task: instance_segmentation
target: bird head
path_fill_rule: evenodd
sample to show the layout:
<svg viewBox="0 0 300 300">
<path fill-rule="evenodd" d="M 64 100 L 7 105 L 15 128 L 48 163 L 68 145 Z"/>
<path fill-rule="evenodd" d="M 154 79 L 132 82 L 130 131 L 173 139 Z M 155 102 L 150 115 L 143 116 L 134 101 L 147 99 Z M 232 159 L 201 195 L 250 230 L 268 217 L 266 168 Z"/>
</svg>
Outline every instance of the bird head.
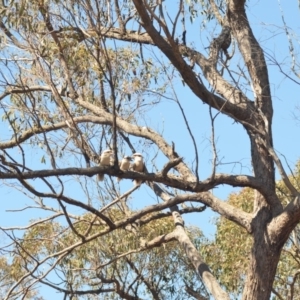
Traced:
<svg viewBox="0 0 300 300">
<path fill-rule="evenodd" d="M 113 151 L 109 149 L 107 149 L 103 151 L 101 155 L 101 156 L 106 157 L 112 156 Z"/>
<path fill-rule="evenodd" d="M 132 157 L 128 156 L 126 156 L 122 159 L 129 161 L 132 161 Z"/>
<path fill-rule="evenodd" d="M 142 161 L 143 159 L 143 158 L 142 154 L 138 153 L 134 153 L 132 157 L 133 157 L 135 161 Z"/>
</svg>

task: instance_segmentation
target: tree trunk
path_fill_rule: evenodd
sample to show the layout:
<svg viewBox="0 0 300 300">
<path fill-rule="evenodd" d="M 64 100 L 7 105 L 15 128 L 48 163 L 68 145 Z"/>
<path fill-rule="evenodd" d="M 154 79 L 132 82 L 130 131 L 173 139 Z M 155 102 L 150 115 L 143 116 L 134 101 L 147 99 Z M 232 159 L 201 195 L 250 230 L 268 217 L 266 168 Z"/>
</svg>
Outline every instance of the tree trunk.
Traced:
<svg viewBox="0 0 300 300">
<path fill-rule="evenodd" d="M 280 247 L 273 244 L 270 241 L 262 226 L 262 227 L 254 236 L 254 242 L 251 254 L 250 255 L 250 263 L 249 268 L 247 274 L 247 278 L 245 286 L 243 292 L 242 300 L 269 300 L 275 275 L 278 262 L 280 257 L 281 249 Z"/>
<path fill-rule="evenodd" d="M 251 142 L 252 162 L 254 174 L 264 185 L 268 191 L 263 195 L 256 190 L 254 202 L 254 217 L 252 223 L 252 235 L 254 240 L 249 259 L 249 267 L 245 287 L 243 291 L 243 300 L 269 300 L 270 298 L 272 287 L 276 272 L 278 262 L 283 244 L 275 240 L 276 236 L 268 234 L 268 225 L 274 217 L 282 212 L 282 206 L 275 192 L 275 186 L 274 165 L 273 161 L 268 153 L 267 149 L 260 144 L 259 138 L 254 134 L 249 133 Z M 272 135 L 270 131 L 267 138 L 272 139 Z M 262 126 L 261 131 L 266 130 Z"/>
</svg>

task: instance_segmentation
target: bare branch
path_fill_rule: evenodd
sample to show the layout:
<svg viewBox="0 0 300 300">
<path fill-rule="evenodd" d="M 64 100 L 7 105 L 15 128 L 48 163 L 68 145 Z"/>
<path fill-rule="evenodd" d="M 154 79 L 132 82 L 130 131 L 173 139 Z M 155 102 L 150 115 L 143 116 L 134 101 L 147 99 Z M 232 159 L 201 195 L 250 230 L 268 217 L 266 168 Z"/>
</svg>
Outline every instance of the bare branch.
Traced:
<svg viewBox="0 0 300 300">
<path fill-rule="evenodd" d="M 207 300 L 207 298 L 202 296 L 198 293 L 195 291 L 189 286 L 185 283 L 185 289 L 187 293 L 193 297 L 198 300 Z"/>
<path fill-rule="evenodd" d="M 170 170 L 172 168 L 173 168 L 181 162 L 182 162 L 183 158 L 180 157 L 169 161 L 168 163 L 164 165 L 161 171 L 161 174 L 164 178 Z"/>
<path fill-rule="evenodd" d="M 251 176 L 243 175 L 238 175 L 216 174 L 214 178 L 202 181 L 195 185 L 195 181 L 182 180 L 182 178 L 171 174 L 167 176 L 163 176 L 161 172 L 157 173 L 142 173 L 131 171 L 122 172 L 122 178 L 133 179 L 140 179 L 143 181 L 151 181 L 165 184 L 169 186 L 181 189 L 185 191 L 200 192 L 207 191 L 221 184 L 227 184 L 236 187 L 251 187 L 260 191 L 264 194 L 268 194 L 268 190 L 263 186 L 259 180 Z M 107 174 L 113 176 L 120 176 L 120 172 L 109 166 L 98 166 L 100 167 L 82 168 L 70 168 L 50 170 L 44 170 L 25 172 L 21 173 L 22 179 L 28 179 L 41 178 L 53 176 L 82 175 L 91 176 L 101 173 Z M 0 172 L 0 178 L 5 179 L 15 179 L 19 177 L 16 173 L 8 173 Z"/>
<path fill-rule="evenodd" d="M 102 208 L 101 209 L 99 212 L 101 213 L 105 211 L 107 209 L 121 200 L 125 198 L 126 198 L 137 189 L 140 187 L 138 186 L 133 186 L 130 190 L 123 194 L 119 197 L 114 200 Z"/>
<path fill-rule="evenodd" d="M 254 36 L 245 11 L 245 1 L 235 0 L 230 0 L 228 3 L 228 9 L 227 13 L 230 26 L 233 34 L 238 43 L 240 49 L 252 80 L 252 82 L 257 99 L 256 100 L 256 105 L 271 122 L 273 112 L 271 99 L 270 86 L 268 75 L 268 72 L 263 52 L 259 44 Z"/>
</svg>

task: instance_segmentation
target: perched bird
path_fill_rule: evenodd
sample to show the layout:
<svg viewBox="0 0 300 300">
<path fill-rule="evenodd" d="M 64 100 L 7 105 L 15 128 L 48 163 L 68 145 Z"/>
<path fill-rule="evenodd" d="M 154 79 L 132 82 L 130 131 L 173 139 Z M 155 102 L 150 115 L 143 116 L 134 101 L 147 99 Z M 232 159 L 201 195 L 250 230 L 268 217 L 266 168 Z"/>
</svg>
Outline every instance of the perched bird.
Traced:
<svg viewBox="0 0 300 300">
<path fill-rule="evenodd" d="M 109 166 L 110 164 L 111 158 L 113 151 L 108 149 L 103 151 L 100 157 L 100 166 Z M 104 174 L 97 174 L 97 180 L 99 181 L 103 181 L 104 179 Z"/>
<path fill-rule="evenodd" d="M 125 171 L 129 170 L 130 164 L 130 163 L 132 160 L 133 159 L 129 156 L 125 156 L 119 163 L 120 170 Z M 117 179 L 118 183 L 122 178 L 118 177 Z"/>
<path fill-rule="evenodd" d="M 143 157 L 140 153 L 137 153 L 133 154 L 134 161 L 132 165 L 131 164 L 131 169 L 134 171 L 140 172 L 144 172 L 144 164 Z M 143 182 L 140 180 L 134 180 L 134 185 L 139 185 Z"/>
</svg>

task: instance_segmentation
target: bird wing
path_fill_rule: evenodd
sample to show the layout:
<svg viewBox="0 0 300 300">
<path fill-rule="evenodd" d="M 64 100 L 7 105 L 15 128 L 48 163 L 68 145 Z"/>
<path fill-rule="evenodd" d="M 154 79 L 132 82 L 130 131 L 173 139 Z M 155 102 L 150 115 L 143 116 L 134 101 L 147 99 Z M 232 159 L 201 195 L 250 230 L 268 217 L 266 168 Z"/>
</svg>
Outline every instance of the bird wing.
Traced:
<svg viewBox="0 0 300 300">
<path fill-rule="evenodd" d="M 133 162 L 131 166 L 131 169 L 134 171 L 136 171 L 136 167 L 137 167 L 135 162 Z"/>
<path fill-rule="evenodd" d="M 132 165 L 131 169 L 138 172 L 143 172 L 144 170 L 144 163 L 142 162 L 134 162 Z"/>
<path fill-rule="evenodd" d="M 139 167 L 139 172 L 144 172 L 145 170 L 145 166 L 143 162 L 142 161 Z"/>
<path fill-rule="evenodd" d="M 109 157 L 106 156 L 104 157 L 102 157 L 100 163 L 100 165 L 109 165 L 110 163 L 110 157 L 108 156 Z"/>
<path fill-rule="evenodd" d="M 123 171 L 127 171 L 129 167 L 130 163 L 125 159 L 122 159 L 122 160 L 119 164 L 120 169 Z"/>
</svg>

